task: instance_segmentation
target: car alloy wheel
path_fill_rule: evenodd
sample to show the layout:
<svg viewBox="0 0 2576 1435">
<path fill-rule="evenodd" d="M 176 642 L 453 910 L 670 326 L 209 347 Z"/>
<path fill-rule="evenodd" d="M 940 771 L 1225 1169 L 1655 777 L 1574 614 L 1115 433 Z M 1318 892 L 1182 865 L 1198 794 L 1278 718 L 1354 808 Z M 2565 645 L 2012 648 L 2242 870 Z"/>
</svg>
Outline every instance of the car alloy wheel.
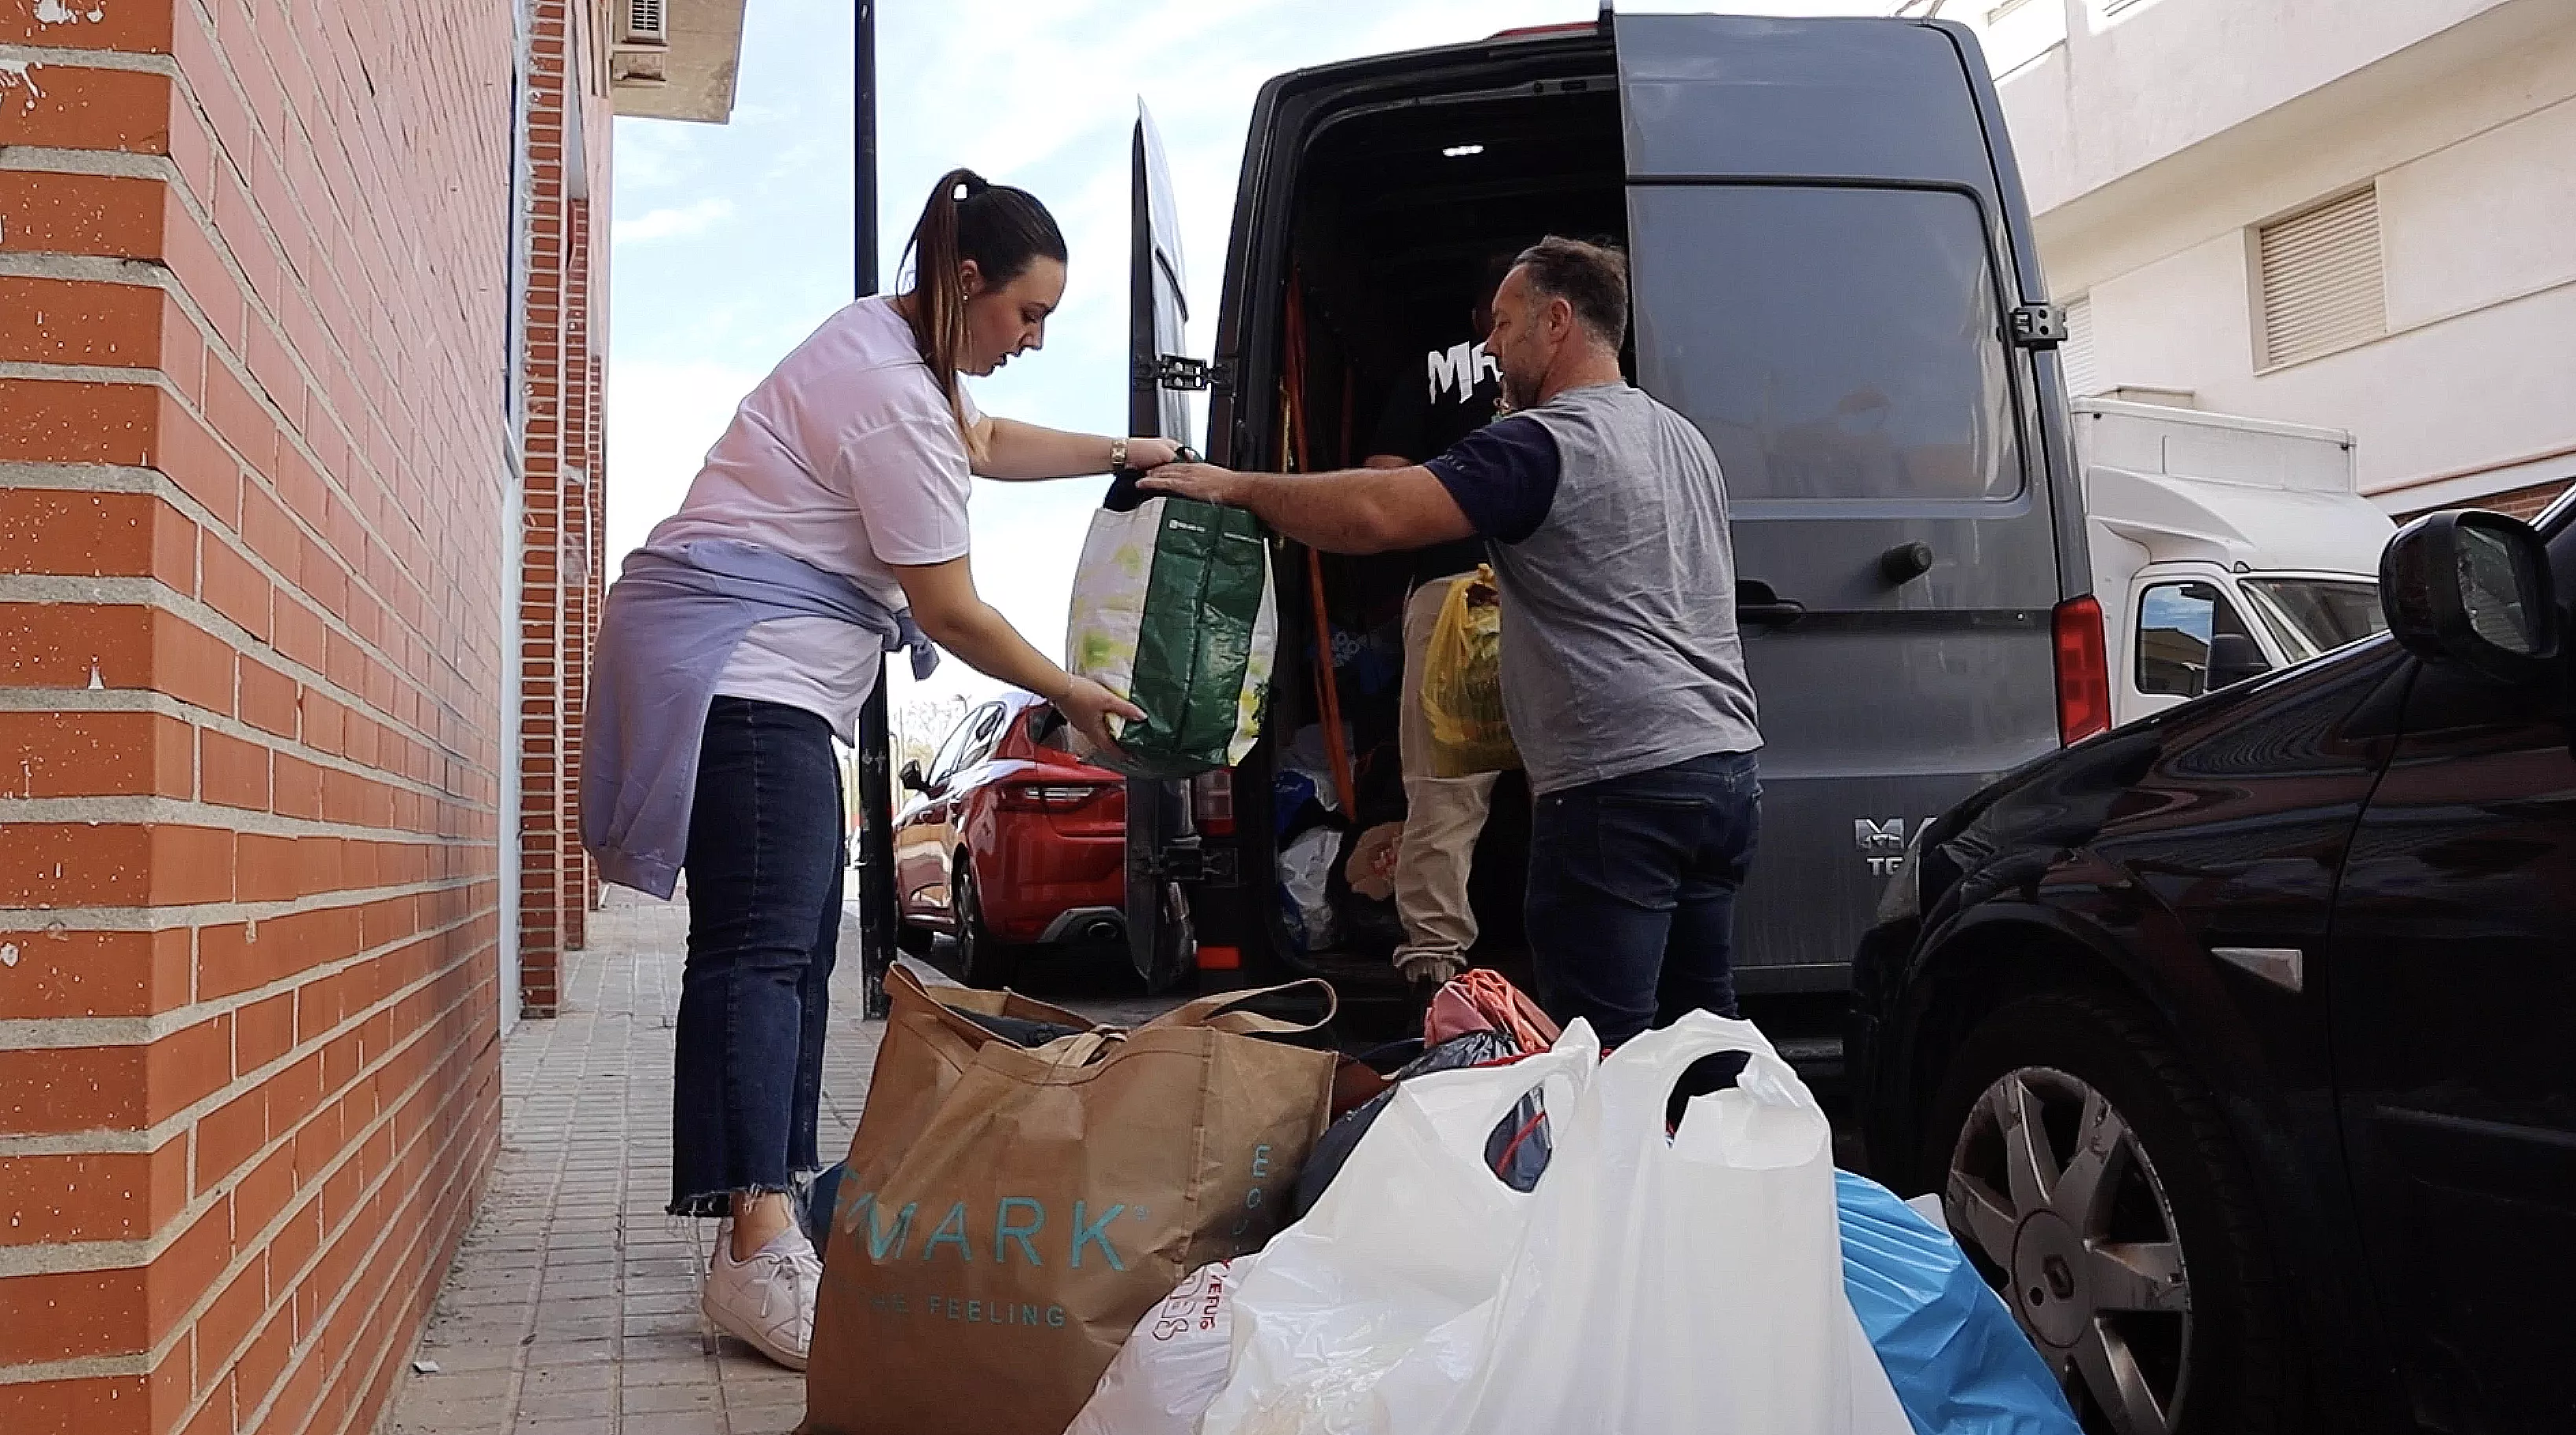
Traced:
<svg viewBox="0 0 2576 1435">
<path fill-rule="evenodd" d="M 960 979 L 968 986 L 996 990 L 1004 988 L 1017 976 L 1018 952 L 992 935 L 986 924 L 971 867 L 962 854 L 957 859 L 951 885 L 952 909 Z"/>
<path fill-rule="evenodd" d="M 1950 1159 L 1942 1204 L 1949 1224 L 2002 1288 L 2017 1318 L 2059 1376 L 2073 1404 L 2119 1435 L 2164 1435 L 2175 1427 L 2191 1391 L 2192 1291 L 2188 1268 L 2165 1185 L 2128 1122 L 2101 1093 L 2079 1078 L 2051 1067 L 2023 1066 L 1998 1077 L 1970 1108 Z"/>
</svg>

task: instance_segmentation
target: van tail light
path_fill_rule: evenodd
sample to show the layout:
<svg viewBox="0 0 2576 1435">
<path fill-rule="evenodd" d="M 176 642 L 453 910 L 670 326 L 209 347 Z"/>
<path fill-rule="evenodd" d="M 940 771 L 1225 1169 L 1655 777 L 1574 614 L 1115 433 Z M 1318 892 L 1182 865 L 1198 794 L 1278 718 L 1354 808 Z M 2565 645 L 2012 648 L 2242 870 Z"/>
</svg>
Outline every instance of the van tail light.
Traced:
<svg viewBox="0 0 2576 1435">
<path fill-rule="evenodd" d="M 999 788 L 999 806 L 1004 810 L 1034 812 L 1052 811 L 1065 812 L 1080 808 L 1092 801 L 1108 789 L 1101 785 L 1074 783 L 1008 783 Z"/>
<path fill-rule="evenodd" d="M 1222 769 L 1201 774 L 1191 780 L 1193 823 L 1202 834 L 1213 836 L 1232 836 L 1236 829 L 1232 769 Z"/>
<path fill-rule="evenodd" d="M 2062 743 L 2070 746 L 2112 727 L 2111 697 L 2104 623 L 2101 606 L 2095 596 L 2083 595 L 2061 602 L 2053 612 L 2054 661 L 2058 717 Z"/>
</svg>

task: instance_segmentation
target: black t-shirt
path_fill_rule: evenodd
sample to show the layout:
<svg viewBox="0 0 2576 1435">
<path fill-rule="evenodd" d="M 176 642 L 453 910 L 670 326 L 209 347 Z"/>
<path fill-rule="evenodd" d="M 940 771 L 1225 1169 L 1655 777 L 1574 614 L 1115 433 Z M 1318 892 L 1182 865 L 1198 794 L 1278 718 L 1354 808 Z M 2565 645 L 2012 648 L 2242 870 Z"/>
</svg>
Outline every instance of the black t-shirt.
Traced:
<svg viewBox="0 0 2576 1435">
<path fill-rule="evenodd" d="M 1505 544 L 1519 544 L 1536 532 L 1551 510 L 1561 472 L 1561 454 L 1554 436 L 1536 418 L 1514 414 L 1467 435 L 1446 452 L 1428 461 L 1428 466 L 1483 539 Z"/>
<path fill-rule="evenodd" d="M 1500 394 L 1499 370 L 1480 344 L 1466 340 L 1443 348 L 1426 348 L 1421 377 L 1400 379 L 1391 389 L 1364 451 L 1368 455 L 1392 455 L 1420 464 L 1448 451 L 1465 437 L 1481 429 L 1493 418 Z M 1408 555 L 1414 582 L 1421 583 L 1472 570 L 1486 558 L 1482 542 L 1466 540 L 1419 549 Z"/>
</svg>

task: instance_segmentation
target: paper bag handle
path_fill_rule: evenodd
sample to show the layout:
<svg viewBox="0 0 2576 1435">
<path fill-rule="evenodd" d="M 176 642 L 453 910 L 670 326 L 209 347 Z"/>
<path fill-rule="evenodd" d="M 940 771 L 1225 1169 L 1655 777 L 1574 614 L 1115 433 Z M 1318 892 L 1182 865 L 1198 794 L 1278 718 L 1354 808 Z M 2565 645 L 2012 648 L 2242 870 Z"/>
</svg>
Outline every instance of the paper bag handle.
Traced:
<svg viewBox="0 0 2576 1435">
<path fill-rule="evenodd" d="M 899 993 L 923 1002 L 943 1027 L 974 1050 L 1003 1039 L 942 1000 L 908 968 L 897 963 L 888 968 L 884 980 L 890 1001 Z M 1090 1017 L 1007 992 L 1008 999 L 1023 1006 L 1022 1018 L 1075 1028 L 1091 1028 L 1094 1024 Z"/>
<path fill-rule="evenodd" d="M 1090 1030 L 1055 1039 L 1031 1050 L 1031 1054 L 1044 1058 L 1052 1069 L 1076 1068 L 1090 1064 L 1106 1049 L 1126 1039 L 1126 1033 L 1117 1027 L 1098 1026 Z"/>
<path fill-rule="evenodd" d="M 1264 1037 L 1291 1037 L 1313 1033 L 1330 1024 L 1338 1010 L 1338 994 L 1329 982 L 1314 977 L 1295 982 L 1243 992 L 1221 993 L 1193 1000 L 1149 1022 L 1145 1026 L 1203 1026 L 1237 1035 Z M 1307 1022 L 1267 1015 L 1252 1009 L 1257 1004 L 1293 1000 L 1318 1001 L 1322 1014 Z"/>
</svg>

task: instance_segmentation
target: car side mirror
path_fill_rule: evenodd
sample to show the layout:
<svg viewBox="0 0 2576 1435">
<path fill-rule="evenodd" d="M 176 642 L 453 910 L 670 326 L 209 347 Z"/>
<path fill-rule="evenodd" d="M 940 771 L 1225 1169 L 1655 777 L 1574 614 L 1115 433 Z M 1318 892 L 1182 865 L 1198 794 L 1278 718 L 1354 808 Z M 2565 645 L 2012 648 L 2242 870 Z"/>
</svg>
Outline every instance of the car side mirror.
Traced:
<svg viewBox="0 0 2576 1435">
<path fill-rule="evenodd" d="M 929 788 L 918 760 L 908 760 L 903 766 L 899 775 L 899 781 L 904 789 L 917 793 L 927 794 Z"/>
<path fill-rule="evenodd" d="M 2219 633 L 2212 637 L 2208 651 L 2204 691 L 2216 691 L 2259 677 L 2270 670 L 2270 665 L 2253 637 L 2243 633 Z"/>
<path fill-rule="evenodd" d="M 2383 607 L 2392 635 L 2409 652 L 2428 663 L 2449 663 L 2503 683 L 2524 683 L 2540 677 L 2559 653 L 2559 621 L 2546 549 L 2536 532 L 2519 520 L 2486 511 L 2466 510 L 2432 514 L 2401 529 L 2382 554 L 2380 584 Z"/>
</svg>

